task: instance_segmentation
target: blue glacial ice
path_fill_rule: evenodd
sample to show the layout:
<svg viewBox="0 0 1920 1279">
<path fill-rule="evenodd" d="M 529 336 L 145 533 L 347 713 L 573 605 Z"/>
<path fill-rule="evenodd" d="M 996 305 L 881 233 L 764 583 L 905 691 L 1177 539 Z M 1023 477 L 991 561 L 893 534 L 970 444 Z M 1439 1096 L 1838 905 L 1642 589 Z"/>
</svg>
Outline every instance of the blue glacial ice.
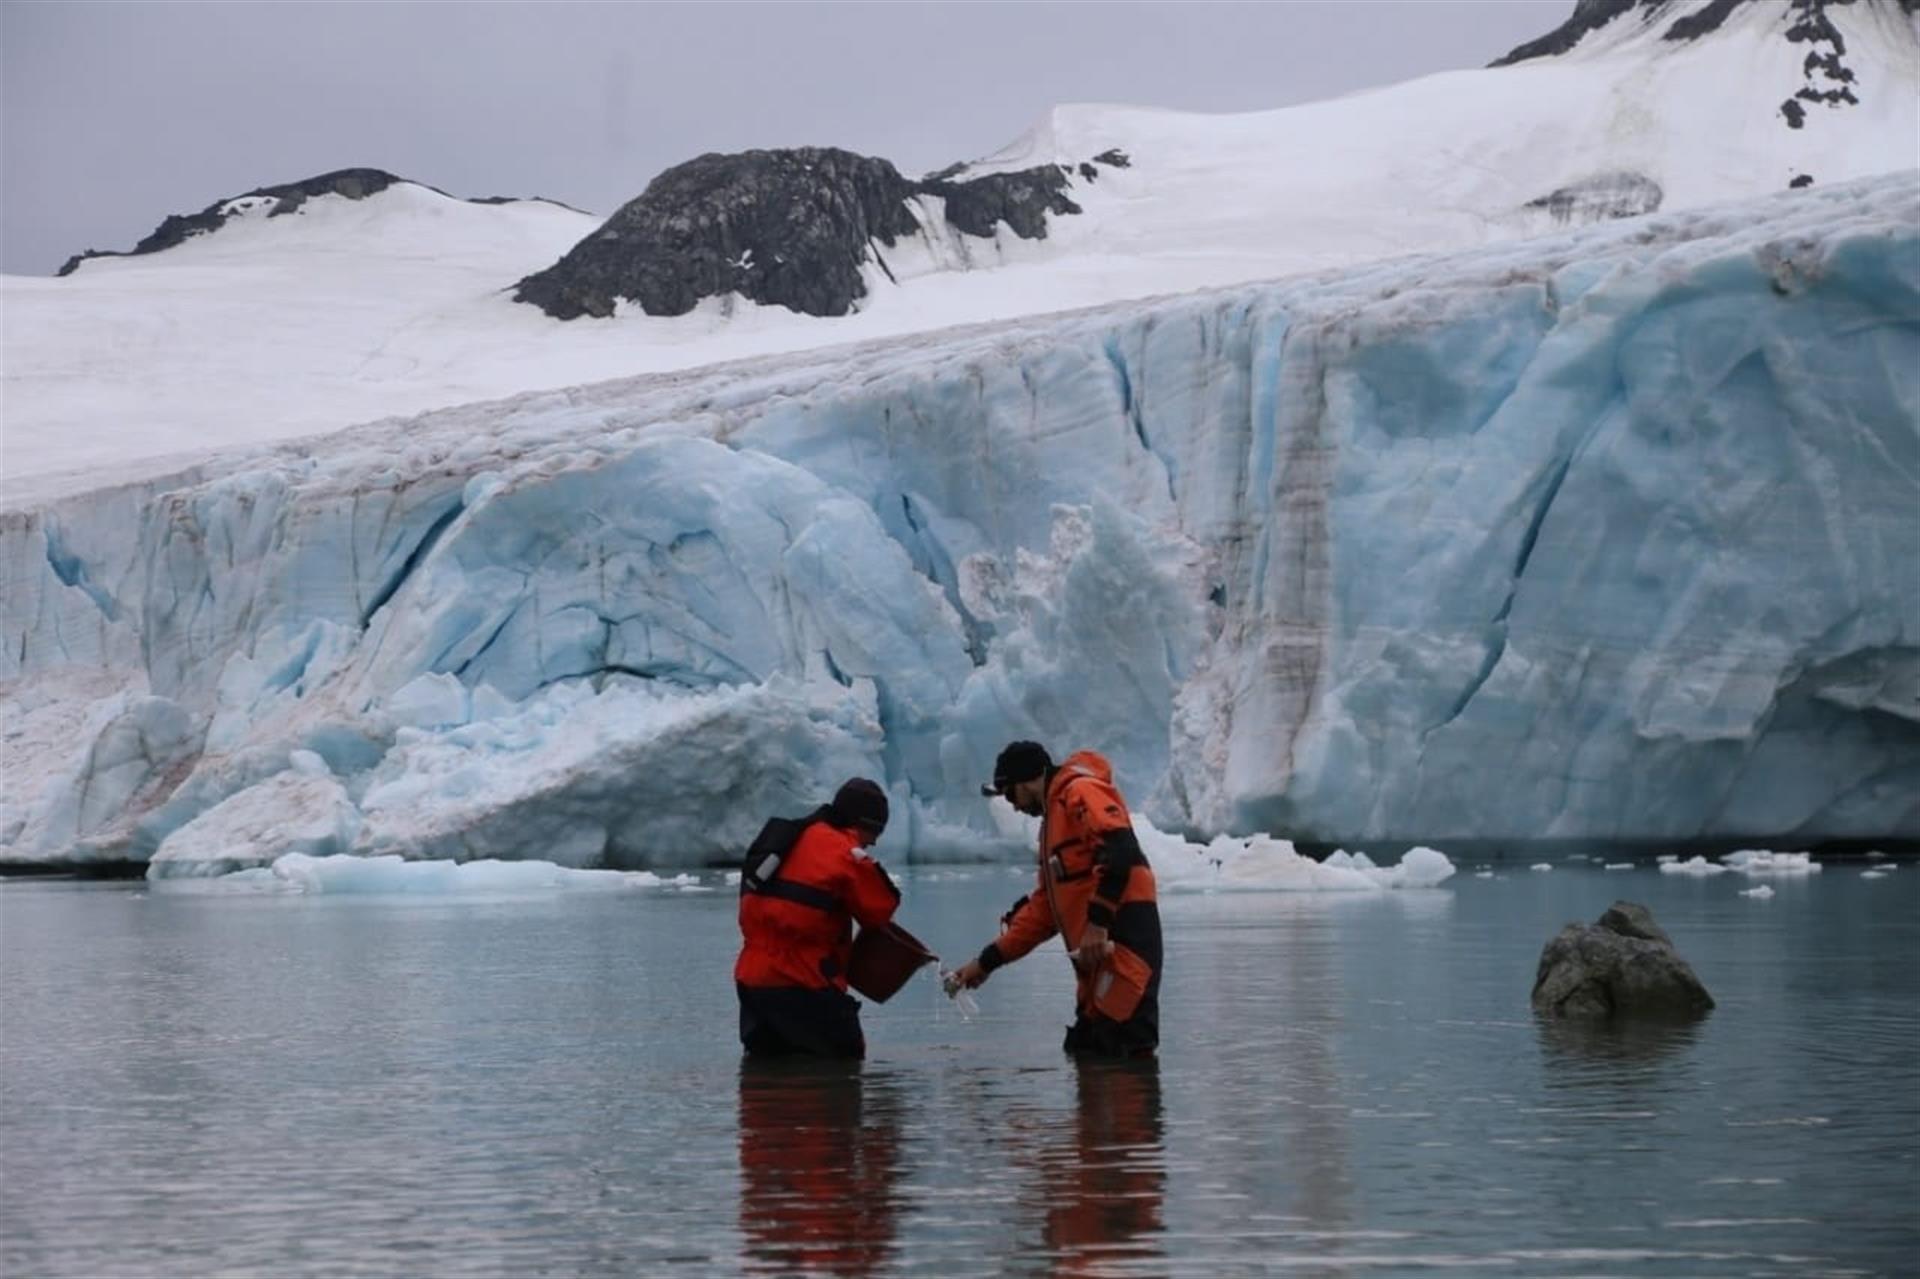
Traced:
<svg viewBox="0 0 1920 1279">
<path fill-rule="evenodd" d="M 1920 176 L 1906 174 L 1697 212 L 1646 217 L 1526 243 L 462 407 L 259 451 L 216 455 L 143 482 L 0 511 L 7 776 L 0 861 L 151 861 L 166 876 L 268 868 L 285 854 L 540 859 L 568 868 L 688 866 L 734 857 L 768 812 L 804 810 L 854 772 L 885 779 L 896 813 L 883 856 L 995 860 L 1018 847 L 976 796 L 997 747 L 1013 736 L 1105 752 L 1144 819 L 1199 841 L 1267 833 L 1357 848 L 1466 840 L 1729 840 L 1779 848 L 1839 837 L 1920 838 Z"/>
</svg>

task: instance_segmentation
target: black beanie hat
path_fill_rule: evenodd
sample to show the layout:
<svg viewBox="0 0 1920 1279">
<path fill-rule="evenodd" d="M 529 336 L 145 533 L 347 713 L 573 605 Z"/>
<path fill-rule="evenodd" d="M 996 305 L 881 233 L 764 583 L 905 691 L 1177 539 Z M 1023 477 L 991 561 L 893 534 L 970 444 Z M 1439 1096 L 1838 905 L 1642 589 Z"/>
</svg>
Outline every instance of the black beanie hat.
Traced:
<svg viewBox="0 0 1920 1279">
<path fill-rule="evenodd" d="M 844 828 L 859 826 L 868 827 L 877 833 L 885 830 L 889 817 L 889 804 L 885 791 L 875 782 L 866 778 L 857 777 L 849 780 L 840 787 L 829 807 L 829 818 L 834 824 Z"/>
<path fill-rule="evenodd" d="M 1047 750 L 1037 742 L 1021 740 L 1008 744 L 999 754 L 995 762 L 992 791 L 1003 794 L 1013 785 L 1042 777 L 1053 765 Z"/>
</svg>

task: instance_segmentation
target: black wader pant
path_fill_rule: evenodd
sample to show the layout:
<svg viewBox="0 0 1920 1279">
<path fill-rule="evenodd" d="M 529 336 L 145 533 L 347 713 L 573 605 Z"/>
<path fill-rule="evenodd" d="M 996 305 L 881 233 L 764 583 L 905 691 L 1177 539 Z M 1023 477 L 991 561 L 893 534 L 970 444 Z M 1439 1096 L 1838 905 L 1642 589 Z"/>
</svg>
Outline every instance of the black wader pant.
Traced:
<svg viewBox="0 0 1920 1279">
<path fill-rule="evenodd" d="M 1163 966 L 1162 934 L 1156 902 L 1145 901 L 1123 904 L 1117 912 L 1108 939 L 1131 950 L 1149 965 L 1152 971 L 1144 995 L 1132 1016 L 1120 1023 L 1095 1013 L 1082 1011 L 1066 1033 L 1063 1048 L 1068 1054 L 1120 1058 L 1153 1056 L 1159 1041 L 1158 998 Z"/>
<path fill-rule="evenodd" d="M 853 1059 L 864 1059 L 865 1044 L 859 1018 L 859 1003 L 848 994 L 835 988 L 751 987 L 736 982 L 740 1011 L 740 1039 L 749 1055 L 770 1057 L 795 1056 Z"/>
</svg>

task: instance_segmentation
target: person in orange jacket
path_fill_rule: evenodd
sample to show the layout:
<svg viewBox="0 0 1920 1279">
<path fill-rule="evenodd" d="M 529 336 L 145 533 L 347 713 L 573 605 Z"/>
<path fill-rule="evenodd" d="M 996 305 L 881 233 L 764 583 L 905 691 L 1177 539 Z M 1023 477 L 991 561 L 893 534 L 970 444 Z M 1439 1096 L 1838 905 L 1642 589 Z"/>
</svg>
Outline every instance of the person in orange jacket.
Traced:
<svg viewBox="0 0 1920 1279">
<path fill-rule="evenodd" d="M 1044 747 L 1032 741 L 1015 741 L 1000 752 L 987 794 L 1004 796 L 1019 812 L 1040 818 L 1037 886 L 1004 917 L 1001 935 L 952 975 L 962 987 L 978 987 L 999 966 L 1018 959 L 1058 932 L 1063 938 L 1076 972 L 1076 1020 L 1068 1030 L 1063 1048 L 1069 1053 L 1125 1057 L 1152 1055 L 1158 1045 L 1158 994 L 1163 963 L 1162 938 L 1154 876 L 1132 828 L 1132 820 L 1105 758 L 1088 750 L 1073 755 L 1056 767 Z"/>
<path fill-rule="evenodd" d="M 1072 1126 L 1060 1125 L 1040 1136 L 1038 1148 L 1029 1152 L 1044 1174 L 1042 1236 L 1054 1261 L 1050 1272 L 1057 1277 L 1110 1274 L 1124 1268 L 1143 1274 L 1167 1271 L 1164 1206 L 1168 1176 L 1159 1062 L 1148 1057 L 1129 1061 L 1083 1060 L 1077 1068 L 1077 1103 Z"/>
<path fill-rule="evenodd" d="M 797 838 L 765 880 L 744 874 L 738 918 L 744 942 L 735 966 L 742 1045 L 750 1055 L 863 1058 L 865 1049 L 857 1001 L 848 993 L 846 973 L 853 940 L 853 922 L 872 929 L 890 921 L 901 895 L 882 866 L 861 852 L 876 841 L 889 821 L 886 793 L 871 779 L 853 778 L 840 787 L 833 801 L 806 818 Z"/>
</svg>

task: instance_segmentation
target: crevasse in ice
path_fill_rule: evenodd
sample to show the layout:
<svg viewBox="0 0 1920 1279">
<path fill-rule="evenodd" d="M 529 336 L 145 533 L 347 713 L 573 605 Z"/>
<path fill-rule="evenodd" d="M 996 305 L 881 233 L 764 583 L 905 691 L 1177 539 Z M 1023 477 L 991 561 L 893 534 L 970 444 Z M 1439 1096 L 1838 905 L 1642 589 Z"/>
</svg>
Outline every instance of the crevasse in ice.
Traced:
<svg viewBox="0 0 1920 1279">
<path fill-rule="evenodd" d="M 1489 249 L 464 407 L 248 454 L 3 515 L 7 780 L 0 858 L 264 866 L 283 853 L 545 858 L 571 867 L 692 864 L 734 855 L 770 811 L 803 811 L 852 772 L 884 778 L 897 813 L 882 852 L 993 857 L 1013 846 L 976 794 L 999 745 L 1015 736 L 1106 752 L 1139 812 L 1164 830 L 1368 843 L 1459 839 L 1920 836 L 1920 177 L 1907 174 Z"/>
</svg>

